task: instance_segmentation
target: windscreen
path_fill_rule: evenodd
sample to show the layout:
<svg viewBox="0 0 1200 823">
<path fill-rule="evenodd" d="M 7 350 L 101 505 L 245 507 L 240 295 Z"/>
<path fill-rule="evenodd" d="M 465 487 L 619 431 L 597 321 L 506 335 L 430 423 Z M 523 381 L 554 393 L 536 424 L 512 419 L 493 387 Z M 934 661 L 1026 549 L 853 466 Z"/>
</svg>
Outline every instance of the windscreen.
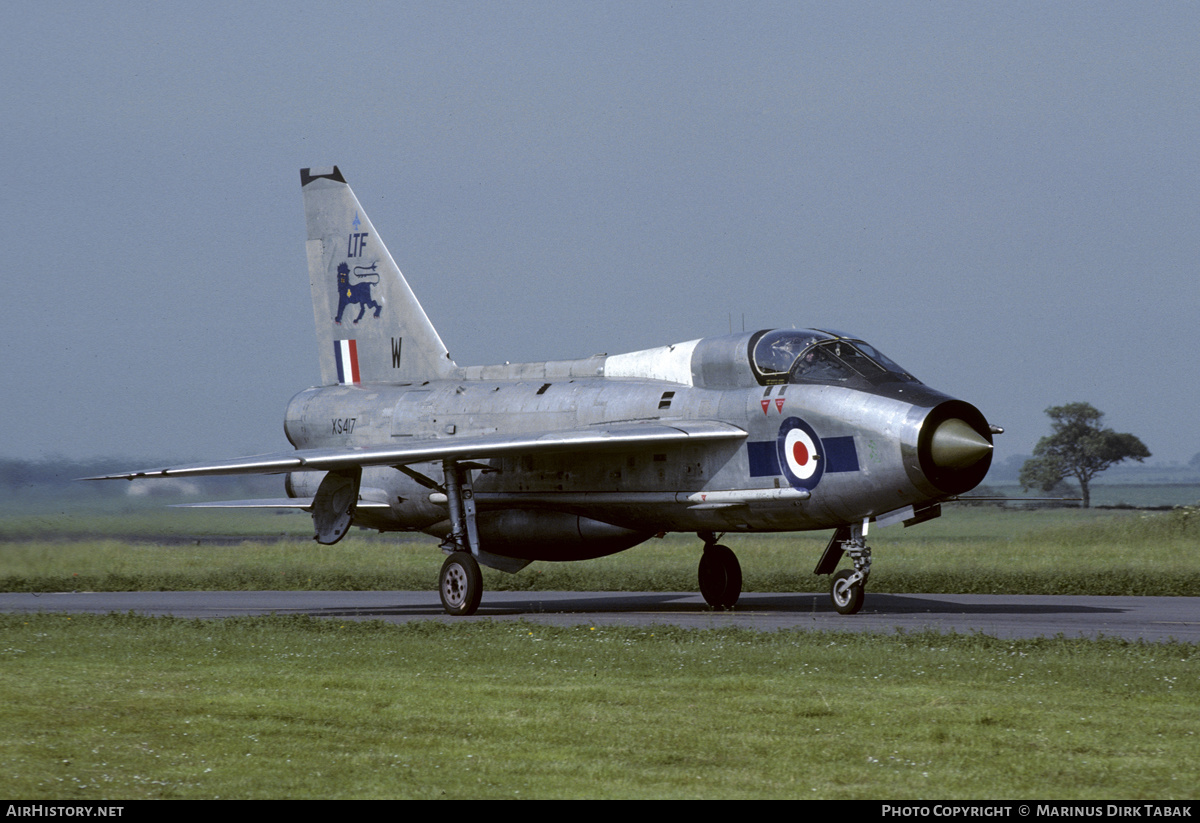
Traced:
<svg viewBox="0 0 1200 823">
<path fill-rule="evenodd" d="M 764 334 L 754 345 L 752 360 L 756 375 L 763 384 L 799 383 L 840 384 L 866 380 L 869 384 L 890 381 L 913 382 L 914 378 L 891 360 L 863 341 L 845 338 L 817 330 L 780 330 Z"/>
</svg>

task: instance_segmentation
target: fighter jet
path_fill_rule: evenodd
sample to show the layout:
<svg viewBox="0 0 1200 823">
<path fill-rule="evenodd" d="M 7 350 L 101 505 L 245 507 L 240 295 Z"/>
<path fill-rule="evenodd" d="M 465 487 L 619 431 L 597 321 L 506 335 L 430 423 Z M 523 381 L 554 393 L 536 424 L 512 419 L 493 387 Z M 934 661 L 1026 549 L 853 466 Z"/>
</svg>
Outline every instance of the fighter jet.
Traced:
<svg viewBox="0 0 1200 823">
<path fill-rule="evenodd" d="M 285 473 L 286 499 L 213 504 L 235 507 L 295 507 L 311 512 L 317 542 L 333 545 L 354 525 L 382 531 L 417 531 L 436 537 L 446 557 L 438 580 L 441 603 L 451 615 L 471 615 L 482 602 L 481 565 L 515 574 L 532 562 L 585 560 L 620 552 L 666 532 L 694 532 L 700 540 L 699 590 L 713 609 L 733 609 L 741 593 L 742 573 L 736 555 L 719 541 L 724 534 L 834 530 L 814 573 L 831 576 L 831 604 L 843 615 L 860 611 L 871 569 L 869 527 L 922 522 L 940 515 L 940 504 L 980 484 L 991 463 L 994 428 L 976 407 L 932 389 L 858 336 L 825 328 L 767 330 L 707 337 L 631 353 L 546 362 L 463 367 L 455 363 L 338 167 L 300 171 L 307 227 L 307 254 L 322 384 L 299 392 L 287 405 L 283 427 L 295 451 L 110 475 L 97 479 Z"/>
</svg>

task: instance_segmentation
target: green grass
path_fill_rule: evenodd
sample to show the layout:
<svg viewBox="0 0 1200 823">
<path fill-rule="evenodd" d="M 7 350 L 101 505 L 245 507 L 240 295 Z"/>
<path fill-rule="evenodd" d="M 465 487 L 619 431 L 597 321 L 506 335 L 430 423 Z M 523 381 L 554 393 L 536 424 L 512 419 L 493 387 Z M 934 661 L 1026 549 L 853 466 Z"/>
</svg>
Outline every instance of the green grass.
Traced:
<svg viewBox="0 0 1200 823">
<path fill-rule="evenodd" d="M 870 590 L 878 592 L 1079 594 L 1200 596 L 1200 510 L 1193 507 L 1168 512 L 1045 510 L 949 507 L 942 518 L 907 529 L 898 526 L 871 532 L 874 559 Z M 433 589 L 442 558 L 432 537 L 355 532 L 335 546 L 319 546 L 308 537 L 308 518 L 259 515 L 259 520 L 285 521 L 303 535 L 230 546 L 191 542 L 132 542 L 128 539 L 86 537 L 85 517 L 77 518 L 78 533 L 54 540 L 11 538 L 0 545 L 0 591 L 332 589 L 387 590 Z M 672 535 L 614 556 L 580 563 L 535 563 L 515 576 L 485 570 L 485 586 L 491 590 L 601 590 L 694 591 L 700 543 L 694 536 Z M 828 581 L 810 574 L 829 536 L 823 533 L 779 535 L 728 535 L 723 539 L 737 554 L 743 567 L 745 591 L 776 592 L 825 590 Z M 186 523 L 173 522 L 166 535 L 229 534 L 214 527 L 228 523 L 211 513 L 182 512 Z M 146 513 L 153 527 L 161 528 L 161 512 Z"/>
<path fill-rule="evenodd" d="M 172 508 L 169 503 L 186 501 L 182 498 L 159 499 L 70 497 L 56 498 L 29 495 L 0 500 L 0 540 L 129 538 L 241 535 L 257 537 L 285 537 L 306 538 L 311 535 L 311 518 L 302 512 L 290 511 L 280 514 L 267 511 Z"/>
<path fill-rule="evenodd" d="M 1193 723 L 1200 687 L 1196 646 L 1057 639 L 1010 641 L 981 636 L 899 635 L 541 626 L 492 622 L 388 624 L 297 618 L 241 618 L 202 622 L 123 616 L 0 616 L 0 795 L 38 799 L 397 797 L 402 798 L 896 798 L 1188 799 L 1200 783 L 1200 757 Z M 433 589 L 442 557 L 432 538 L 354 533 L 333 548 L 312 543 L 307 516 L 163 509 L 158 502 L 87 503 L 0 502 L 0 588 L 9 590 L 134 589 Z M 943 518 L 914 527 L 873 531 L 872 591 L 1200 594 L 1200 514 L 1195 508 L 1159 513 L 947 507 Z M 694 590 L 699 541 L 675 534 L 612 557 L 581 563 L 537 563 L 515 576 L 484 571 L 488 589 Z M 747 591 L 815 591 L 828 585 L 809 574 L 828 537 L 826 533 L 725 537 L 742 562 Z M 257 540 L 227 547 L 189 538 L 234 534 Z"/>
<path fill-rule="evenodd" d="M 295 618 L 242 618 L 219 621 L 45 615 L 0 617 L 0 794 L 31 799 L 248 798 L 996 798 L 1193 798 L 1200 781 L 1200 755 L 1195 728 L 1200 652 L 1196 646 L 1054 639 L 1023 641 L 929 634 L 890 637 L 824 633 L 539 626 L 501 623 L 395 625 Z"/>
<path fill-rule="evenodd" d="M 1200 487 L 1193 483 L 1108 483 L 1102 478 L 1090 486 L 1092 506 L 1152 506 L 1195 505 L 1200 504 Z M 967 493 L 968 497 L 972 495 L 982 496 L 993 493 L 1015 498 L 1044 496 L 1042 491 L 1035 489 L 1022 489 L 1019 485 L 997 484 L 987 484 L 986 487 Z M 1068 496 L 1079 496 L 1078 485 L 1072 480 L 1065 484 L 1069 492 Z"/>
<path fill-rule="evenodd" d="M 1167 512 L 1052 510 L 1012 511 L 982 508 L 950 511 L 941 519 L 906 530 L 884 530 L 872 541 L 877 550 L 871 586 L 881 591 L 1199 596 L 1200 592 L 1200 508 L 1188 507 Z"/>
</svg>

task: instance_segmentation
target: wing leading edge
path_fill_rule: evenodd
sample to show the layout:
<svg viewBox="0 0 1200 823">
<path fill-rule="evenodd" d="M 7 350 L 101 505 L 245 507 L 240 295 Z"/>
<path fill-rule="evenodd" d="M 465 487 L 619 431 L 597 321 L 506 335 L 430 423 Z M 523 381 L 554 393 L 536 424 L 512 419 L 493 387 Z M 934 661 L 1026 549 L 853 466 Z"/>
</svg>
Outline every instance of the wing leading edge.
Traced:
<svg viewBox="0 0 1200 823">
<path fill-rule="evenodd" d="M 527 435 L 501 435 L 420 439 L 402 444 L 360 449 L 309 449 L 259 455 L 212 462 L 135 471 L 83 478 L 87 480 L 127 479 L 285 473 L 295 471 L 333 471 L 357 466 L 402 465 L 438 460 L 469 460 L 528 454 L 563 452 L 592 453 L 642 447 L 648 448 L 687 443 L 734 443 L 748 436 L 744 429 L 718 421 L 672 421 L 635 423 L 567 430 Z"/>
</svg>

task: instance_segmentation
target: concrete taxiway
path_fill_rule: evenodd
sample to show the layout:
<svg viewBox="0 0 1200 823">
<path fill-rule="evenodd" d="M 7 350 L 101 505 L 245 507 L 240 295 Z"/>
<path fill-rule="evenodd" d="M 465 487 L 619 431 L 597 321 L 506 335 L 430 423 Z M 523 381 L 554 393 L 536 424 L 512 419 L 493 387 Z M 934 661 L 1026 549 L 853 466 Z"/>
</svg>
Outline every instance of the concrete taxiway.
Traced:
<svg viewBox="0 0 1200 823">
<path fill-rule="evenodd" d="M 673 625 L 691 628 L 737 627 L 756 630 L 803 629 L 834 631 L 979 633 L 1006 638 L 1054 637 L 1083 638 L 1111 637 L 1150 642 L 1200 642 L 1200 598 L 917 594 L 870 593 L 863 611 L 854 616 L 838 616 L 825 593 L 744 593 L 733 611 L 712 611 L 697 593 L 625 592 L 487 592 L 476 616 L 467 618 L 446 616 L 435 592 L 294 591 L 290 592 L 253 591 L 249 592 L 142 592 L 0 593 L 0 612 L 128 613 L 210 619 L 239 615 L 300 614 L 321 618 L 376 620 L 398 623 L 420 620 L 455 622 L 487 620 L 521 620 L 552 625 Z"/>
</svg>

